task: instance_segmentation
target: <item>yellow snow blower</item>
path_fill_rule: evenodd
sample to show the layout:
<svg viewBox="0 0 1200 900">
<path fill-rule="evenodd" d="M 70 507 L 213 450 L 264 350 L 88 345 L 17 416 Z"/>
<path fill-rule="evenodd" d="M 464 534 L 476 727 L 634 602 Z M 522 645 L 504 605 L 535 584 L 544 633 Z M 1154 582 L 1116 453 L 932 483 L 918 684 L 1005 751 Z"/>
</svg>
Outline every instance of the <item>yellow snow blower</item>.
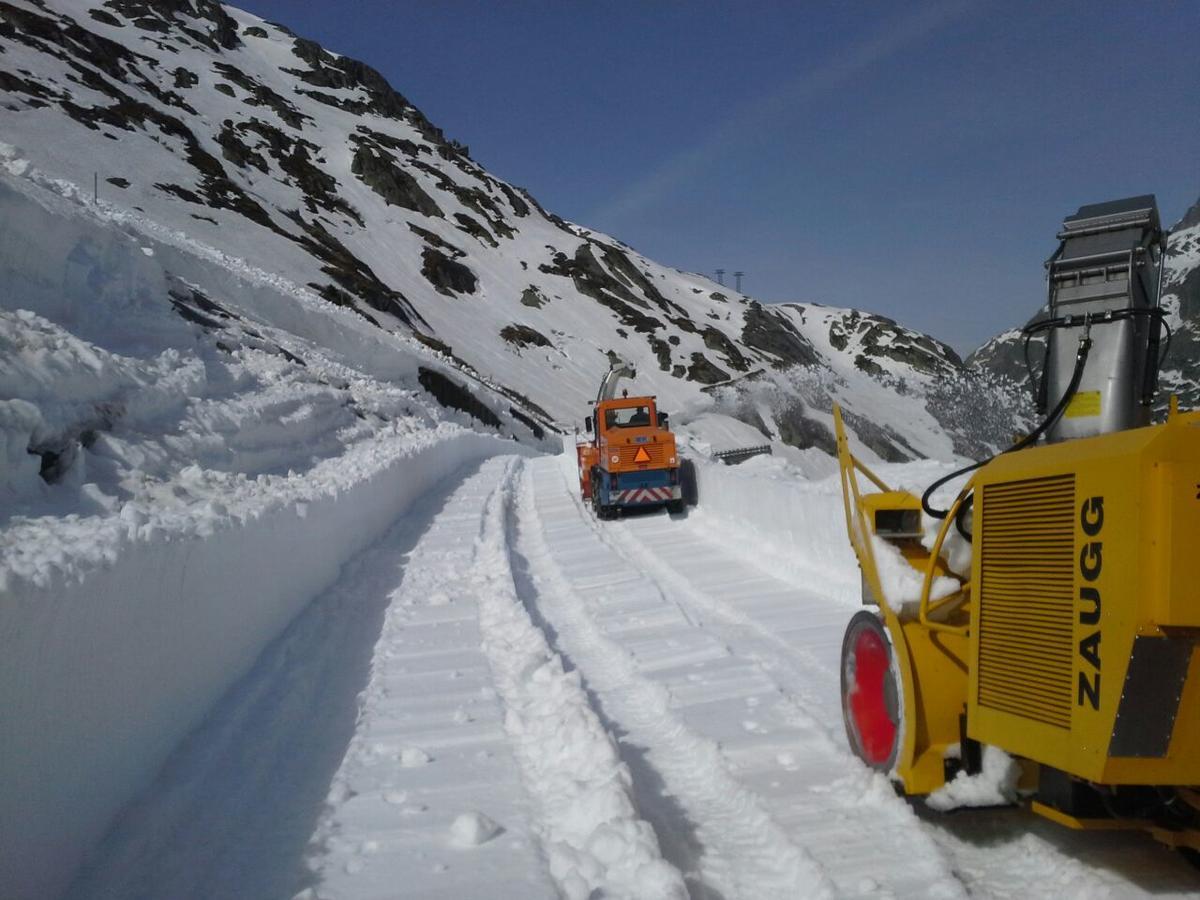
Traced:
<svg viewBox="0 0 1200 900">
<path fill-rule="evenodd" d="M 1047 337 L 1040 379 L 1033 378 L 1044 420 L 1005 452 L 939 480 L 922 497 L 891 489 L 851 453 L 839 409 L 834 412 L 848 532 L 862 569 L 864 609 L 853 617 L 844 636 L 841 669 L 844 720 L 852 748 L 868 766 L 890 773 L 909 795 L 929 794 L 963 771 L 978 774 L 984 745 L 998 747 L 1019 760 L 1033 810 L 1070 828 L 1140 828 L 1172 846 L 1200 853 L 1200 596 L 1195 554 L 1200 554 L 1200 413 L 1180 413 L 1173 397 L 1164 424 L 1149 425 L 1166 325 L 1159 303 L 1164 240 L 1153 196 L 1087 206 L 1066 220 L 1048 267 L 1048 314 L 1026 329 L 1026 360 L 1032 335 Z M 973 472 L 948 509 L 934 509 L 930 499 L 938 486 Z M 925 537 L 923 515 L 943 519 L 935 536 Z"/>
</svg>

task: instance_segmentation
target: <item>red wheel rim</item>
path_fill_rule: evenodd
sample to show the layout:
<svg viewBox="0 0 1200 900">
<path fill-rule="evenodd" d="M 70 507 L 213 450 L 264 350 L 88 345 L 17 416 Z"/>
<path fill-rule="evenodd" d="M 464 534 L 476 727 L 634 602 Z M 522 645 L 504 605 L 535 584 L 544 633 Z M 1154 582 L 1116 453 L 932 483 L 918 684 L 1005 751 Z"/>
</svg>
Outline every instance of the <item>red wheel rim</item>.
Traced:
<svg viewBox="0 0 1200 900">
<path fill-rule="evenodd" d="M 897 724 L 890 706 L 887 685 L 890 667 L 890 650 L 884 638 L 872 628 L 859 628 L 853 642 L 853 681 L 848 700 L 850 717 L 862 757 L 869 765 L 884 766 L 891 758 L 897 734 Z"/>
</svg>

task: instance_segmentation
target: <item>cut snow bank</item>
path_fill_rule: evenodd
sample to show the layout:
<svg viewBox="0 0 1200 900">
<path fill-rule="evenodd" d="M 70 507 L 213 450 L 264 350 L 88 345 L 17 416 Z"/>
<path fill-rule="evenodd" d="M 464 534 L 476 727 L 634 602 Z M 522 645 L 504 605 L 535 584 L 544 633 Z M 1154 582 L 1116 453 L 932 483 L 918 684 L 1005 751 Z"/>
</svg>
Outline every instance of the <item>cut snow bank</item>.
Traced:
<svg viewBox="0 0 1200 900">
<path fill-rule="evenodd" d="M 859 581 L 847 575 L 857 571 L 857 563 L 847 538 L 840 484 L 835 477 L 810 482 L 799 470 L 777 457 L 759 456 L 735 466 L 695 458 L 699 503 L 688 515 L 724 537 L 733 551 L 753 558 L 760 567 L 784 579 L 811 578 L 815 572 L 828 587 L 831 597 L 851 605 L 859 603 Z"/>
<path fill-rule="evenodd" d="M 47 541 L 60 549 L 54 560 L 0 559 L 9 576 L 0 611 L 0 706 L 6 726 L 0 730 L 0 881 L 7 897 L 49 897 L 62 892 L 86 850 L 100 837 L 111 818 L 152 777 L 172 749 L 308 601 L 334 581 L 342 564 L 369 544 L 428 487 L 472 461 L 500 453 L 522 452 L 517 444 L 444 425 L 414 434 L 384 434 L 300 476 L 237 481 L 226 498 L 163 514 L 32 520 L 27 527 L 45 526 Z"/>
</svg>

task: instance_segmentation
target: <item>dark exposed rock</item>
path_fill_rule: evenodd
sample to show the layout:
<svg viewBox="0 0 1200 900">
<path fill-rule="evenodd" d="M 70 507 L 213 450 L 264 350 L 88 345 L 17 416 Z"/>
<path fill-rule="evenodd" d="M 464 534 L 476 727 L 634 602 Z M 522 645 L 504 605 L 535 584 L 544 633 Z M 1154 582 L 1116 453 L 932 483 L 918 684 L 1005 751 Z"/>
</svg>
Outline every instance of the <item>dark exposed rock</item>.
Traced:
<svg viewBox="0 0 1200 900">
<path fill-rule="evenodd" d="M 797 402 L 775 412 L 775 420 L 778 430 L 779 440 L 798 449 L 806 449 L 815 448 L 832 455 L 836 455 L 836 440 L 831 431 L 821 422 L 809 418 L 804 415 L 805 408 L 802 403 Z M 766 433 L 766 425 L 759 420 L 761 425 L 760 429 Z"/>
<path fill-rule="evenodd" d="M 10 94 L 22 93 L 28 96 L 43 99 L 53 99 L 61 97 L 45 86 L 31 79 L 26 79 L 16 75 L 0 70 L 0 91 Z"/>
<path fill-rule="evenodd" d="M 611 276 L 598 262 L 592 254 L 589 243 L 584 243 L 578 247 L 573 258 L 560 252 L 556 253 L 551 264 L 538 265 L 541 272 L 570 278 L 577 291 L 596 300 L 617 313 L 621 323 L 640 333 L 652 333 L 663 328 L 662 321 L 639 311 L 636 307 L 648 308 L 648 304 Z"/>
<path fill-rule="evenodd" d="M 226 322 L 238 318 L 222 306 L 213 301 L 200 291 L 189 286 L 179 285 L 168 289 L 168 298 L 176 312 L 186 319 L 209 329 L 223 328 Z"/>
<path fill-rule="evenodd" d="M 459 293 L 473 294 L 476 290 L 477 278 L 470 268 L 446 256 L 435 248 L 426 248 L 422 254 L 422 274 L 440 293 L 450 296 Z"/>
<path fill-rule="evenodd" d="M 459 410 L 490 427 L 498 429 L 503 425 L 494 412 L 474 396 L 465 386 L 461 385 L 439 372 L 423 367 L 418 368 L 418 382 L 444 407 Z"/>
<path fill-rule="evenodd" d="M 534 308 L 540 308 L 545 305 L 548 301 L 536 286 L 531 285 L 523 291 L 520 301 L 524 306 Z"/>
<path fill-rule="evenodd" d="M 776 312 L 767 310 L 758 302 L 750 302 L 746 308 L 745 321 L 741 337 L 742 343 L 763 353 L 777 358 L 774 367 L 782 369 L 794 365 L 811 366 L 820 364 L 820 357 L 813 345 L 783 316 Z"/>
<path fill-rule="evenodd" d="M 411 231 L 421 237 L 426 243 L 439 249 L 447 252 L 456 259 L 464 257 L 467 255 L 464 251 L 446 241 L 433 232 L 411 223 L 407 224 Z"/>
<path fill-rule="evenodd" d="M 439 190 L 453 194 L 460 203 L 477 214 L 486 221 L 494 232 L 504 238 L 512 238 L 516 231 L 506 223 L 503 212 L 492 198 L 482 189 L 460 185 L 435 166 L 420 160 L 413 159 L 412 164 L 432 177 L 436 182 Z"/>
<path fill-rule="evenodd" d="M 223 82 L 219 82 L 214 85 L 214 89 L 232 98 L 236 98 L 236 93 L 232 86 Z"/>
<path fill-rule="evenodd" d="M 243 30 L 242 35 L 260 38 L 268 38 L 269 36 L 267 31 L 261 27 L 257 26 L 250 26 Z"/>
<path fill-rule="evenodd" d="M 714 384 L 729 380 L 730 375 L 712 363 L 701 353 L 694 351 L 691 355 L 692 364 L 687 369 L 687 379 L 705 384 Z"/>
<path fill-rule="evenodd" d="M 655 336 L 648 336 L 647 340 L 656 357 L 659 367 L 663 371 L 669 371 L 672 363 L 672 356 L 670 346 L 668 343 Z"/>
<path fill-rule="evenodd" d="M 394 151 L 398 151 L 410 157 L 414 157 L 421 153 L 427 154 L 431 152 L 427 145 L 419 145 L 406 139 L 395 137 L 361 125 L 356 128 L 358 135 L 370 142 Z"/>
<path fill-rule="evenodd" d="M 532 346 L 545 347 L 553 346 L 550 340 L 536 330 L 529 326 L 520 324 L 511 324 L 503 328 L 500 332 L 500 337 L 507 342 L 518 347 Z"/>
<path fill-rule="evenodd" d="M 537 422 L 514 407 L 510 407 L 509 412 L 515 419 L 526 426 L 537 440 L 542 440 L 545 435 L 545 431 Z"/>
<path fill-rule="evenodd" d="M 444 342 L 432 336 L 419 331 L 413 332 L 413 337 L 422 344 L 437 352 L 453 358 L 454 356 L 452 348 Z"/>
<path fill-rule="evenodd" d="M 417 321 L 428 326 L 403 295 L 382 282 L 368 265 L 357 257 L 317 221 L 307 222 L 296 212 L 288 216 L 306 232 L 303 237 L 293 239 L 324 263 L 322 271 L 332 277 L 339 287 L 365 302 L 372 308 L 394 316 L 414 329 Z M 328 289 L 317 288 L 328 299 Z"/>
<path fill-rule="evenodd" d="M 91 9 L 88 11 L 91 18 L 104 24 L 113 27 L 124 27 L 122 22 L 118 18 L 107 12 L 100 9 Z"/>
<path fill-rule="evenodd" d="M 155 32 L 161 34 L 165 34 L 169 32 L 170 28 L 166 22 L 160 19 L 148 17 L 140 17 L 132 20 L 132 24 L 136 27 L 146 31 Z"/>
<path fill-rule="evenodd" d="M 111 184 L 119 188 L 124 189 L 129 187 L 130 183 L 127 179 L 117 176 L 105 178 L 107 183 Z"/>
<path fill-rule="evenodd" d="M 706 326 L 702 334 L 705 346 L 712 350 L 719 352 L 730 366 L 740 372 L 746 372 L 750 367 L 750 363 L 738 349 L 736 345 L 722 332 L 711 326 Z"/>
<path fill-rule="evenodd" d="M 345 308 L 358 314 L 376 327 L 382 327 L 380 321 L 363 310 L 349 293 L 331 284 L 322 284 L 311 282 L 307 285 L 317 292 L 323 299 L 340 307 Z"/>
<path fill-rule="evenodd" d="M 528 204 L 508 185 L 502 182 L 498 182 L 499 188 L 505 195 L 515 215 L 519 217 L 527 217 L 530 213 L 530 209 Z"/>
<path fill-rule="evenodd" d="M 135 25 L 147 30 L 165 31 L 176 28 L 190 37 L 214 50 L 223 49 L 234 49 L 241 46 L 236 23 L 224 10 L 218 0 L 106 0 L 104 6 L 133 21 Z M 190 23 L 202 23 L 203 30 Z"/>
<path fill-rule="evenodd" d="M 880 377 L 884 375 L 886 370 L 870 357 L 862 353 L 855 355 L 854 364 L 858 369 L 873 377 Z"/>
<path fill-rule="evenodd" d="M 198 83 L 199 79 L 197 75 L 181 66 L 175 69 L 173 73 L 174 77 L 174 87 L 178 89 L 187 89 L 193 87 Z"/>
<path fill-rule="evenodd" d="M 673 322 L 686 330 L 696 331 L 691 322 L 686 309 L 666 299 L 646 276 L 632 262 L 625 254 L 616 247 L 606 244 L 599 244 L 603 261 L 608 268 L 629 287 L 638 291 L 646 298 L 669 314 L 673 312 L 679 315 L 686 324 L 681 325 L 679 320 L 672 318 Z"/>
<path fill-rule="evenodd" d="M 963 363 L 957 353 L 950 347 L 929 337 L 900 327 L 893 319 L 852 310 L 843 317 L 830 323 L 829 341 L 835 349 L 844 350 L 849 344 L 851 335 L 856 336 L 861 349 L 856 360 L 856 366 L 874 376 L 884 375 L 886 370 L 875 361 L 884 358 L 891 359 L 925 374 L 947 376 L 961 370 Z"/>
<path fill-rule="evenodd" d="M 264 157 L 253 150 L 239 137 L 230 120 L 225 120 L 216 140 L 222 149 L 222 154 L 224 158 L 240 168 L 246 168 L 249 164 L 265 174 L 269 172 L 269 165 Z"/>
<path fill-rule="evenodd" d="M 843 408 L 842 415 L 847 424 L 852 428 L 859 440 L 886 462 L 902 462 L 918 458 L 922 455 L 909 445 L 905 439 L 889 427 L 879 425 L 864 417 Z"/>
<path fill-rule="evenodd" d="M 72 20 L 64 18 L 59 21 L 7 2 L 0 2 L 0 19 L 11 31 L 10 38 L 64 61 L 80 74 L 85 74 L 80 60 L 118 81 L 130 81 L 147 90 L 158 89 L 140 72 L 143 67 L 152 69 L 158 65 L 153 58 L 133 52 L 121 44 L 87 30 Z M 111 95 L 111 86 L 93 83 L 90 85 Z"/>
<path fill-rule="evenodd" d="M 382 117 L 408 122 L 418 128 L 422 135 L 433 142 L 440 143 L 445 139 L 441 130 L 436 128 L 400 94 L 396 92 L 380 73 L 363 63 L 345 56 L 334 57 L 313 41 L 298 39 L 293 44 L 293 53 L 310 66 L 307 70 L 285 69 L 316 88 L 339 89 L 363 89 L 369 97 L 369 111 Z"/>
<path fill-rule="evenodd" d="M 499 244 L 488 230 L 481 225 L 478 221 L 463 213 L 455 213 L 454 218 L 458 224 L 459 229 L 474 237 L 486 246 L 497 248 Z"/>
<path fill-rule="evenodd" d="M 175 196 L 188 202 L 199 205 L 205 205 L 204 199 L 196 193 L 176 184 L 164 183 L 155 183 L 154 187 L 159 190 Z"/>
<path fill-rule="evenodd" d="M 414 177 L 402 168 L 390 153 L 371 142 L 352 136 L 355 152 L 352 160 L 351 171 L 389 204 L 406 208 L 430 217 L 443 217 L 443 213 L 434 200 L 421 187 Z"/>
<path fill-rule="evenodd" d="M 312 121 L 310 117 L 302 113 L 288 100 L 268 86 L 261 84 L 233 65 L 217 61 L 213 66 L 224 78 L 246 91 L 250 94 L 242 101 L 251 106 L 265 106 L 274 111 L 282 121 L 293 128 L 299 129 L 303 127 L 305 121 Z"/>
</svg>

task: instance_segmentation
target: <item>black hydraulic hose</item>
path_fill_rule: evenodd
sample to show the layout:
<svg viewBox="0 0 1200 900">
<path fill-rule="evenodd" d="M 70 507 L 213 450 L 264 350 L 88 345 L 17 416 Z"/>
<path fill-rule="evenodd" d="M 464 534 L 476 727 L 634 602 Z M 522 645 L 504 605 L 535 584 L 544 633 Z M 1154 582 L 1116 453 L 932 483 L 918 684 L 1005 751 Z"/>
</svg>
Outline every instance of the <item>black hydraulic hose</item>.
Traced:
<svg viewBox="0 0 1200 900">
<path fill-rule="evenodd" d="M 943 519 L 948 515 L 950 509 L 936 510 L 930 504 L 930 497 L 938 488 L 957 477 L 975 471 L 993 460 L 996 456 L 1024 449 L 1031 445 L 1060 418 L 1078 388 L 1092 343 L 1086 329 L 1085 334 L 1080 338 L 1072 377 L 1063 395 L 1048 416 L 1029 434 L 1016 443 L 997 454 L 957 470 L 937 480 L 926 489 L 921 499 L 922 508 L 926 514 L 934 518 Z"/>
</svg>

